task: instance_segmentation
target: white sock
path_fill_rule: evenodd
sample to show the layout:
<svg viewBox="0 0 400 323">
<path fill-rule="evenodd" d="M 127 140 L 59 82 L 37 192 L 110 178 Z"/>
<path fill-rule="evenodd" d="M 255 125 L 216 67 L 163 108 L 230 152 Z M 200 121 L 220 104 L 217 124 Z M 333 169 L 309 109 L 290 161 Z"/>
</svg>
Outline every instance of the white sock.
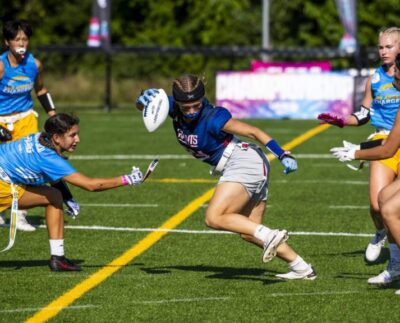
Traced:
<svg viewBox="0 0 400 323">
<path fill-rule="evenodd" d="M 264 242 L 264 244 L 267 240 L 268 235 L 270 234 L 272 230 L 263 225 L 258 225 L 254 233 L 254 237 Z"/>
<path fill-rule="evenodd" d="M 399 272 L 400 272 L 400 248 L 394 243 L 389 243 L 390 259 L 388 266 L 388 270 L 393 270 Z"/>
<path fill-rule="evenodd" d="M 310 269 L 311 266 L 303 260 L 303 258 L 298 255 L 295 260 L 289 263 L 288 262 L 289 267 L 292 271 L 299 272 L 303 272 Z"/>
<path fill-rule="evenodd" d="M 49 239 L 50 247 L 50 251 L 51 255 L 60 256 L 64 256 L 64 240 L 62 239 L 56 239 L 58 240 L 53 239 Z"/>
</svg>

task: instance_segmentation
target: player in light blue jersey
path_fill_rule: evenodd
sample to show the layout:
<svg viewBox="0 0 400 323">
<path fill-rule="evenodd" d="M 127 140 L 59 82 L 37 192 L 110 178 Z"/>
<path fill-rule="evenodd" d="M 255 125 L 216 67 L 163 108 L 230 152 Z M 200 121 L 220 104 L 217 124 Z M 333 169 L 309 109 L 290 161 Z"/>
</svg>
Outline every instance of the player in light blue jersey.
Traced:
<svg viewBox="0 0 400 323">
<path fill-rule="evenodd" d="M 321 120 L 340 127 L 364 125 L 371 119 L 371 125 L 375 127 L 376 131 L 368 138 L 372 140 L 385 140 L 388 136 L 393 126 L 396 114 L 400 105 L 400 91 L 393 86 L 396 56 L 400 53 L 400 28 L 394 27 L 390 27 L 380 31 L 379 36 L 379 54 L 383 63 L 368 80 L 366 86 L 364 99 L 361 107 L 359 111 L 344 119 L 328 114 L 321 114 L 318 118 Z M 365 259 L 369 262 L 374 262 L 378 259 L 386 239 L 386 231 L 383 223 L 378 200 L 379 192 L 385 187 L 394 181 L 398 175 L 400 162 L 400 150 L 393 157 L 381 160 L 371 161 L 370 166 L 370 186 L 369 190 L 370 206 L 370 213 L 377 232 L 367 247 L 365 254 Z M 400 254 L 395 243 L 389 234 L 388 238 L 391 258 L 395 255 L 399 258 L 390 262 L 389 266 L 397 262 L 396 269 L 400 274 Z M 375 276 L 369 280 L 374 281 Z"/>
<path fill-rule="evenodd" d="M 257 141 L 273 153 L 283 165 L 286 174 L 297 170 L 297 163 L 294 157 L 288 152 L 283 150 L 274 139 L 260 129 L 238 120 L 234 119 L 228 110 L 222 107 L 214 107 L 205 97 L 205 87 L 201 79 L 193 75 L 184 75 L 174 80 L 172 90 L 173 96 L 169 96 L 169 115 L 173 120 L 173 125 L 178 142 L 194 157 L 212 166 L 212 174 L 222 175 L 207 208 L 205 221 L 206 225 L 214 229 L 231 231 L 238 234 L 245 240 L 263 248 L 262 259 L 265 263 L 272 260 L 276 255 L 288 263 L 290 272 L 276 276 L 283 279 L 299 279 L 312 280 L 316 278 L 316 273 L 309 263 L 305 262 L 286 242 L 288 235 L 286 230 L 271 229 L 262 224 L 266 206 L 270 167 L 268 160 L 262 150 L 255 144 L 242 141 L 238 136 L 242 136 Z M 137 98 L 137 107 L 140 111 L 147 107 L 159 90 L 155 89 L 149 89 Z"/>
<path fill-rule="evenodd" d="M 3 27 L 3 36 L 7 50 L 0 57 L 0 143 L 19 139 L 38 131 L 37 113 L 33 109 L 33 101 L 31 95 L 32 90 L 34 90 L 42 106 L 48 115 L 51 116 L 55 114 L 55 107 L 50 94 L 44 85 L 43 80 L 43 64 L 28 51 L 29 40 L 32 35 L 32 29 L 28 22 L 23 20 L 11 20 L 6 22 Z M 79 206 L 73 199 L 67 186 L 62 182 L 52 184 L 62 191 L 67 208 L 67 214 L 77 216 L 79 212 Z M 18 229 L 24 231 L 34 231 L 35 227 L 29 224 L 26 219 L 26 211 L 21 210 L 17 212 L 17 220 L 16 224 Z M 5 212 L 0 215 L 0 224 L 5 224 Z"/>
<path fill-rule="evenodd" d="M 385 270 L 377 276 L 372 277 L 368 280 L 369 284 L 382 286 L 391 284 L 395 281 L 400 280 L 400 201 L 400 179 L 398 178 L 381 190 L 379 194 L 379 202 L 383 220 L 387 229 L 388 237 L 396 244 L 397 248 L 390 248 L 390 254 L 391 258 L 389 264 Z M 355 159 L 370 160 L 375 160 L 392 157 L 396 154 L 400 146 L 400 110 L 398 110 L 393 127 L 387 139 L 383 144 L 374 147 L 370 149 L 363 149 L 361 150 L 357 147 L 338 147 L 331 149 L 332 154 L 341 161 L 350 161 Z M 394 86 L 400 90 L 400 54 L 398 54 L 396 60 L 396 66 L 394 78 Z M 400 290 L 397 290 L 395 294 L 400 295 Z"/>
<path fill-rule="evenodd" d="M 64 257 L 64 241 L 63 237 L 64 223 L 63 198 L 59 190 L 44 184 L 62 180 L 89 191 L 101 191 L 127 185 L 136 185 L 141 184 L 143 177 L 139 169 L 134 166 L 130 174 L 111 178 L 90 178 L 79 172 L 71 165 L 63 153 L 68 152 L 73 153 L 79 143 L 79 119 L 67 114 L 58 114 L 49 118 L 44 125 L 45 132 L 33 134 L 19 140 L 0 146 L 0 211 L 7 209 L 18 199 L 18 208 L 25 209 L 40 206 L 45 207 L 45 215 L 49 238 L 51 256 L 49 266 L 52 271 L 80 271 L 80 267 Z"/>
</svg>

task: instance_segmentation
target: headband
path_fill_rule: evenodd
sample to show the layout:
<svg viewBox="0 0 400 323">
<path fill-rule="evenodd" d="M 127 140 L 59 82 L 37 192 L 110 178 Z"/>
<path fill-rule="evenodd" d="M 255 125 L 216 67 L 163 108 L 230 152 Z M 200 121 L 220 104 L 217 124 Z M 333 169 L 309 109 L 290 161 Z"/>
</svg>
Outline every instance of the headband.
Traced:
<svg viewBox="0 0 400 323">
<path fill-rule="evenodd" d="M 203 82 L 198 83 L 200 84 L 192 91 L 190 92 L 186 92 L 182 91 L 174 82 L 172 89 L 173 95 L 174 100 L 180 102 L 188 102 L 197 101 L 203 98 L 205 94 L 205 90 Z"/>
</svg>

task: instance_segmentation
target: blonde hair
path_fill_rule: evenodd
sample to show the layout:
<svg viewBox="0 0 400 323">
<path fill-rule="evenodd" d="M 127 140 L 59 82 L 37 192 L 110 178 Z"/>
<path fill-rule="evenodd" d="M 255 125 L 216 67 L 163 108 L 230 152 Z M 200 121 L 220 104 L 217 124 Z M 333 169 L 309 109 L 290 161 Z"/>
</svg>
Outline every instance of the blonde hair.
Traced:
<svg viewBox="0 0 400 323">
<path fill-rule="evenodd" d="M 400 28 L 396 27 L 390 27 L 386 28 L 387 27 L 380 29 L 378 36 L 379 34 L 379 38 L 383 36 L 384 35 L 390 35 L 394 36 L 397 40 L 397 42 L 399 45 L 400 47 Z"/>
</svg>

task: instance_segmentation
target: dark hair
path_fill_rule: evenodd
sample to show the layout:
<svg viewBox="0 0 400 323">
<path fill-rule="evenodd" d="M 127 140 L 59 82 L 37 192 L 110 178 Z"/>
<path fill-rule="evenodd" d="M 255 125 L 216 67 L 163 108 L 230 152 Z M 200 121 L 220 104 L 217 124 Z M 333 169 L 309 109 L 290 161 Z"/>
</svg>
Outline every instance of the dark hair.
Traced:
<svg viewBox="0 0 400 323">
<path fill-rule="evenodd" d="M 29 23 L 25 20 L 10 20 L 5 23 L 3 27 L 3 35 L 4 39 L 8 41 L 11 40 L 15 39 L 15 38 L 20 30 L 22 30 L 28 38 L 28 39 L 32 36 L 33 32 L 31 27 Z"/>
<path fill-rule="evenodd" d="M 395 64 L 396 68 L 400 70 L 400 54 L 397 54 L 396 58 L 395 59 Z"/>
<path fill-rule="evenodd" d="M 174 80 L 172 88 L 173 96 L 175 101 L 182 102 L 186 102 L 197 101 L 203 98 L 205 94 L 204 84 L 200 78 L 194 75 L 186 74 L 181 76 Z"/>
<path fill-rule="evenodd" d="M 79 125 L 79 117 L 63 113 L 59 113 L 48 118 L 45 123 L 44 127 L 45 131 L 40 134 L 39 141 L 40 143 L 48 148 L 55 149 L 51 139 L 53 135 L 57 134 L 58 135 L 62 135 L 69 131 L 74 125 Z"/>
</svg>

